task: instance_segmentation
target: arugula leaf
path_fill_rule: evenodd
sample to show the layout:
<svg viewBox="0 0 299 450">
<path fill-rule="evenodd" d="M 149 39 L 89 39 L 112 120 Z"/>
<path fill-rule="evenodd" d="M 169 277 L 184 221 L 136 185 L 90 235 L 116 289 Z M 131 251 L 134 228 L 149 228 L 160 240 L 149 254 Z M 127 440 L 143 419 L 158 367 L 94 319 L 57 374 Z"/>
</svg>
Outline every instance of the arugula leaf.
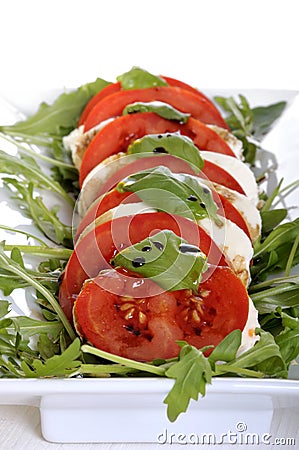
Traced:
<svg viewBox="0 0 299 450">
<path fill-rule="evenodd" d="M 217 361 L 223 361 L 228 362 L 236 358 L 237 352 L 241 344 L 242 334 L 241 330 L 237 329 L 226 336 L 214 349 L 208 358 L 211 363 L 215 363 Z"/>
<path fill-rule="evenodd" d="M 38 359 L 34 359 L 30 366 L 24 359 L 21 363 L 21 367 L 24 372 L 26 378 L 56 377 L 69 376 L 67 377 L 74 375 L 80 366 L 81 364 L 80 358 L 81 354 L 80 347 L 80 341 L 77 337 L 70 345 L 66 350 L 59 355 L 55 355 L 45 361 L 44 362 Z"/>
<path fill-rule="evenodd" d="M 299 318 L 290 316 L 284 312 L 281 312 L 282 321 L 283 329 L 279 335 L 274 339 L 280 348 L 281 353 L 285 362 L 288 365 L 298 357 L 299 353 Z"/>
<path fill-rule="evenodd" d="M 147 71 L 136 66 L 133 66 L 131 70 L 118 76 L 117 79 L 121 84 L 123 90 L 148 88 L 156 86 L 167 86 L 166 82 L 163 78 L 154 75 Z"/>
<path fill-rule="evenodd" d="M 156 101 L 154 102 L 150 102 L 146 103 L 142 102 L 136 102 L 132 104 L 127 105 L 124 109 L 122 114 L 124 115 L 136 113 L 153 112 L 165 119 L 177 121 L 184 124 L 188 121 L 190 114 L 184 113 L 171 106 L 166 103 Z"/>
<path fill-rule="evenodd" d="M 26 211 L 28 216 L 32 219 L 35 224 L 43 233 L 50 240 L 58 244 L 62 244 L 68 248 L 72 248 L 73 244 L 72 233 L 72 228 L 62 223 L 58 217 L 57 213 L 60 207 L 56 206 L 49 208 L 44 204 L 41 196 L 36 196 L 34 190 L 34 184 L 31 182 L 27 183 L 23 181 L 22 185 L 18 180 L 11 178 L 4 178 L 3 181 L 5 186 L 12 190 L 14 196 L 22 206 L 22 214 Z"/>
<path fill-rule="evenodd" d="M 260 314 L 267 314 L 275 311 L 278 307 L 283 309 L 293 307 L 299 307 L 299 276 L 291 276 L 279 278 L 273 279 L 250 286 L 249 290 L 249 294 Z"/>
<path fill-rule="evenodd" d="M 225 111 L 230 114 L 225 118 L 228 125 L 232 131 L 240 136 L 245 137 L 251 135 L 252 130 L 253 126 L 253 113 L 247 100 L 244 95 L 239 94 L 239 103 L 232 97 L 227 98 L 219 96 L 214 97 L 214 99 L 222 108 Z"/>
<path fill-rule="evenodd" d="M 235 373 L 240 375 L 245 374 L 247 369 L 251 369 L 250 376 L 265 376 L 287 378 L 287 368 L 279 348 L 271 334 L 260 329 L 255 331 L 261 336 L 254 346 L 231 361 L 224 364 L 218 364 L 215 369 L 215 373 L 219 375 L 226 373 Z"/>
<path fill-rule="evenodd" d="M 167 411 L 168 419 L 173 423 L 181 413 L 186 411 L 191 399 L 197 400 L 200 393 L 203 397 L 206 392 L 206 384 L 211 383 L 212 377 L 212 370 L 208 358 L 204 356 L 203 351 L 196 348 L 184 342 L 179 342 L 181 349 L 178 362 L 174 363 L 165 373 L 166 377 L 173 378 L 176 380 L 172 388 L 163 402 L 167 405 Z"/>
<path fill-rule="evenodd" d="M 7 301 L 3 300 L 1 301 L 0 299 L 0 318 L 4 317 L 9 313 L 10 309 L 10 303 Z"/>
<path fill-rule="evenodd" d="M 65 191 L 60 185 L 48 176 L 43 171 L 33 158 L 27 156 L 23 156 L 20 158 L 6 154 L 6 153 L 0 150 L 0 172 L 6 174 L 13 175 L 18 178 L 22 182 L 32 182 L 36 186 L 42 188 L 48 189 L 62 198 L 68 203 L 74 207 L 74 201 Z"/>
<path fill-rule="evenodd" d="M 56 320 L 54 321 L 47 321 L 35 319 L 25 316 L 19 316 L 11 318 L 12 327 L 6 327 L 7 331 L 13 331 L 13 328 L 17 329 L 21 335 L 23 339 L 26 339 L 33 336 L 41 334 L 50 334 L 55 340 L 63 330 L 63 326 L 61 322 Z"/>
<path fill-rule="evenodd" d="M 255 161 L 257 149 L 260 148 L 259 140 L 264 137 L 265 134 L 269 132 L 273 124 L 282 114 L 286 106 L 287 102 L 279 102 L 263 107 L 259 107 L 251 108 L 246 97 L 240 94 L 238 97 L 239 102 L 232 97 L 227 98 L 219 96 L 214 97 L 214 99 L 224 111 L 228 113 L 227 117 L 225 119 L 231 130 L 236 137 L 242 140 L 243 144 L 245 161 L 253 165 Z"/>
<path fill-rule="evenodd" d="M 299 217 L 293 221 L 282 224 L 278 226 L 271 232 L 267 236 L 262 242 L 257 241 L 254 246 L 254 262 L 251 268 L 252 282 L 254 284 L 266 278 L 270 274 L 279 271 L 286 270 L 288 275 L 290 270 L 290 269 L 299 263 L 299 242 L 297 237 L 299 232 Z"/>
<path fill-rule="evenodd" d="M 1 126 L 0 131 L 13 136 L 20 136 L 28 142 L 36 143 L 35 136 L 43 136 L 51 138 L 68 134 L 70 130 L 76 127 L 80 115 L 87 102 L 99 91 L 110 83 L 102 79 L 98 78 L 96 81 L 83 85 L 74 91 L 62 93 L 51 105 L 42 103 L 36 113 L 25 120 L 10 126 Z M 45 145 L 46 141 L 42 143 Z"/>
<path fill-rule="evenodd" d="M 89 345 L 84 344 L 81 348 L 81 351 L 98 357 L 104 359 L 114 362 L 124 367 L 127 367 L 132 370 L 138 370 L 161 376 L 164 376 L 166 370 L 162 367 L 157 367 L 156 365 L 149 363 L 145 363 L 134 360 L 109 353 Z"/>
<path fill-rule="evenodd" d="M 183 289 L 190 289 L 197 294 L 202 272 L 207 271 L 206 256 L 197 247 L 188 244 L 187 241 L 179 237 L 170 230 L 163 230 L 134 245 L 128 247 L 121 251 L 112 258 L 111 264 L 116 267 L 122 267 L 150 279 L 167 291 L 173 291 Z"/>
<path fill-rule="evenodd" d="M 22 378 L 26 376 L 22 368 L 22 364 L 31 366 L 36 359 L 41 363 L 41 359 L 47 359 L 53 355 L 47 355 L 45 350 L 51 345 L 58 348 L 54 341 L 63 333 L 63 326 L 61 322 L 56 320 L 49 322 L 42 320 L 33 319 L 25 316 L 18 316 L 16 317 L 10 317 L 0 320 L 0 377 L 2 376 L 18 378 Z M 9 313 L 9 303 L 6 301 L 0 301 L 0 310 L 3 318 Z M 29 346 L 31 336 L 38 335 L 38 352 Z M 39 343 L 42 342 L 42 347 Z M 47 341 L 47 347 L 45 344 Z"/>
<path fill-rule="evenodd" d="M 263 211 L 263 210 L 259 213 L 261 214 L 262 226 L 262 232 L 263 236 L 267 235 L 268 234 L 275 228 L 286 218 L 288 213 L 287 209 L 281 209 L 283 208 L 279 209 L 275 209 L 267 211 Z"/>
<path fill-rule="evenodd" d="M 265 240 L 261 243 L 257 243 L 254 256 L 258 257 L 265 252 L 269 252 L 275 249 L 280 246 L 290 242 L 290 240 L 294 240 L 297 236 L 299 231 L 299 217 L 293 221 L 283 224 L 279 226 L 269 234 Z"/>
<path fill-rule="evenodd" d="M 39 281 L 31 275 L 29 271 L 21 265 L 16 262 L 5 254 L 4 247 L 4 241 L 0 245 L 0 269 L 5 270 L 14 275 L 18 277 L 29 285 L 35 288 L 40 294 L 44 296 L 58 316 L 65 328 L 71 339 L 75 339 L 75 335 L 72 327 L 66 317 L 57 300 L 53 294 Z"/>
</svg>

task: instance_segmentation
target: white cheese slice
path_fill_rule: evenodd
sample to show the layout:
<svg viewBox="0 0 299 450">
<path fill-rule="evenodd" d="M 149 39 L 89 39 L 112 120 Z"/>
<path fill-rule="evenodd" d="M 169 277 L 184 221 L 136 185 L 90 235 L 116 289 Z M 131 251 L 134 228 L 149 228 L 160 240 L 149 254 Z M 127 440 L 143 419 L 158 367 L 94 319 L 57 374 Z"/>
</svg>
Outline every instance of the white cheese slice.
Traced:
<svg viewBox="0 0 299 450">
<path fill-rule="evenodd" d="M 242 333 L 241 345 L 238 350 L 237 356 L 243 353 L 253 347 L 255 343 L 259 340 L 259 336 L 255 335 L 255 329 L 260 327 L 258 320 L 258 312 L 255 307 L 251 298 L 249 296 L 249 309 L 247 321 Z"/>
<path fill-rule="evenodd" d="M 257 207 L 250 201 L 248 197 L 236 191 L 230 189 L 220 184 L 207 182 L 205 179 L 201 181 L 208 186 L 230 202 L 242 216 L 247 226 L 252 242 L 254 242 L 260 237 L 262 223 L 261 222 L 261 216 L 259 211 Z"/>
<path fill-rule="evenodd" d="M 63 138 L 63 142 L 64 146 L 67 151 L 71 151 L 72 157 L 74 164 L 79 171 L 84 153 L 88 145 L 97 132 L 103 128 L 109 123 L 116 119 L 116 117 L 112 117 L 105 120 L 101 122 L 86 132 L 84 132 L 84 124 L 75 129 L 68 135 Z M 243 147 L 242 142 L 238 139 L 231 133 L 227 130 L 218 126 L 214 125 L 207 125 L 207 126 L 217 133 L 230 147 L 238 159 L 242 159 L 243 155 Z M 155 101 L 150 103 L 157 106 L 165 104 L 165 102 Z"/>
<path fill-rule="evenodd" d="M 85 151 L 88 145 L 96 134 L 102 129 L 109 123 L 116 118 L 110 118 L 100 123 L 86 132 L 84 132 L 84 125 L 80 125 L 79 127 L 74 129 L 71 133 L 63 138 L 63 145 L 66 150 L 71 152 L 73 162 L 76 168 L 79 170 L 81 165 L 82 159 Z"/>
<path fill-rule="evenodd" d="M 250 240 L 243 230 L 229 220 L 222 218 L 222 226 L 217 225 L 208 218 L 198 221 L 198 223 L 208 234 L 216 244 L 223 252 L 225 256 L 230 263 L 232 268 L 241 280 L 245 286 L 248 286 L 250 279 L 250 272 L 249 268 L 251 260 L 253 256 L 253 248 Z M 112 209 L 95 219 L 82 233 L 79 240 L 95 227 L 110 220 L 120 217 L 158 211 L 149 207 L 145 202 L 138 202 L 140 203 L 123 204 Z"/>
<path fill-rule="evenodd" d="M 238 139 L 231 133 L 228 130 L 215 125 L 206 125 L 222 137 L 223 140 L 227 143 L 234 153 L 236 157 L 242 160 L 243 158 L 243 145 L 242 141 Z"/>
<path fill-rule="evenodd" d="M 208 218 L 204 218 L 197 223 L 210 235 L 212 239 L 223 252 L 224 254 L 230 262 L 234 271 L 242 281 L 245 286 L 248 286 L 250 282 L 250 265 L 253 255 L 253 249 L 251 241 L 243 230 L 241 229 L 235 224 L 229 220 L 222 218 L 223 223 L 222 227 L 216 224 Z"/>
<path fill-rule="evenodd" d="M 249 167 L 245 163 L 234 157 L 227 155 L 219 153 L 208 151 L 201 151 L 201 155 L 203 159 L 211 162 L 221 167 L 233 176 L 242 188 L 247 197 L 252 201 L 254 205 L 257 205 L 259 201 L 258 194 L 258 189 L 256 181 L 253 173 Z"/>
<path fill-rule="evenodd" d="M 76 206 L 78 212 L 81 217 L 84 217 L 88 209 L 96 198 L 98 197 L 102 186 L 106 183 L 109 178 L 120 169 L 133 162 L 137 159 L 135 155 L 126 155 L 126 153 L 121 152 L 111 156 L 106 159 L 100 163 L 93 169 L 91 171 L 84 180 Z M 112 185 L 107 191 L 113 187 Z"/>
</svg>

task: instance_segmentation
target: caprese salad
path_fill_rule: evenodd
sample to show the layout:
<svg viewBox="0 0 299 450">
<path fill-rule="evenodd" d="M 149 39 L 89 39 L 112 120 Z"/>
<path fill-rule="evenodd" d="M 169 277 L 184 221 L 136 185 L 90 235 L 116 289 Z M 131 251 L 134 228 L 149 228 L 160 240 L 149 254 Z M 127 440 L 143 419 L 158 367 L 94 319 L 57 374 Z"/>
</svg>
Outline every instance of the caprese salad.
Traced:
<svg viewBox="0 0 299 450">
<path fill-rule="evenodd" d="M 227 334 L 236 329 L 242 330 L 242 349 L 250 348 L 256 341 L 257 315 L 246 289 L 250 281 L 250 265 L 253 255 L 253 242 L 260 236 L 261 220 L 258 208 L 258 187 L 252 172 L 243 160 L 242 143 L 233 136 L 221 115 L 212 102 L 199 92 L 178 81 L 163 77 L 152 77 L 150 87 L 137 88 L 133 82 L 129 89 L 123 88 L 121 81 L 104 89 L 87 104 L 79 120 L 77 128 L 64 138 L 64 144 L 79 171 L 80 191 L 77 206 L 81 221 L 76 232 L 74 251 L 63 274 L 59 296 L 60 303 L 82 338 L 101 349 L 124 357 L 147 361 L 177 357 L 179 352 L 178 341 L 183 340 L 199 348 L 217 345 Z M 134 76 L 141 71 L 136 68 L 124 77 Z"/>
<path fill-rule="evenodd" d="M 285 334 L 293 331 L 299 314 L 297 287 L 289 272 L 299 261 L 297 235 L 298 221 L 283 223 L 286 215 L 283 211 L 271 213 L 271 205 L 280 185 L 270 198 L 266 197 L 252 170 L 253 156 L 257 146 L 248 136 L 253 137 L 252 125 L 256 117 L 243 96 L 240 108 L 233 99 L 220 98 L 218 106 L 199 90 L 167 76 L 157 76 L 135 66 L 112 83 L 99 80 L 71 94 L 64 94 L 51 106 L 45 105 L 31 118 L 13 125 L 0 127 L 2 135 L 17 144 L 23 158 L 0 156 L 6 167 L 1 172 L 16 176 L 17 180 L 5 178 L 3 182 L 29 206 L 28 211 L 38 227 L 59 246 L 35 246 L 35 254 L 46 255 L 51 259 L 42 268 L 48 274 L 59 273 L 59 278 L 44 281 L 32 272 L 29 278 L 39 293 L 38 299 L 48 321 L 63 324 L 54 337 L 46 326 L 42 338 L 52 342 L 52 357 L 65 357 L 65 352 L 76 342 L 79 348 L 62 375 L 133 374 L 137 371 L 172 377 L 174 365 L 181 363 L 190 352 L 195 352 L 199 378 L 204 381 L 197 390 L 204 395 L 204 384 L 213 376 L 227 374 L 246 376 L 287 376 L 288 367 L 298 354 L 298 338 L 292 352 L 285 355 Z M 46 213 L 45 206 L 34 194 L 34 189 L 49 187 L 59 195 L 62 191 L 75 201 L 72 227 L 62 224 L 55 209 Z M 33 173 L 32 145 L 51 148 L 52 156 L 36 155 L 56 166 L 50 183 Z M 13 273 L 29 283 L 25 264 L 15 248 L 11 256 Z M 14 372 L 38 375 L 37 364 L 26 360 Z M 270 290 L 277 294 L 265 315 L 258 296 L 263 291 L 269 304 Z M 266 276 L 287 267 L 287 279 L 265 282 Z M 285 103 L 271 105 L 272 119 L 265 109 L 270 125 L 284 109 Z M 90 353 L 99 359 L 91 371 L 79 357 Z M 280 287 L 283 283 L 292 293 L 292 303 L 283 305 Z M 1 255 L 2 271 L 9 258 L 4 244 Z M 21 188 L 18 177 L 27 183 L 26 193 Z M 169 416 L 173 421 L 181 411 L 170 412 Z M 224 117 L 219 105 L 230 113 Z M 14 289 L 1 286 L 6 294 Z M 49 360 L 43 351 L 44 367 Z M 115 362 L 108 366 L 102 359 Z M 275 320 L 276 332 L 270 327 Z M 62 329 L 66 336 L 62 343 Z M 9 369 L 2 364 L 2 372 Z M 166 402 L 171 405 L 171 395 Z M 278 264 L 285 260 L 285 267 Z"/>
</svg>

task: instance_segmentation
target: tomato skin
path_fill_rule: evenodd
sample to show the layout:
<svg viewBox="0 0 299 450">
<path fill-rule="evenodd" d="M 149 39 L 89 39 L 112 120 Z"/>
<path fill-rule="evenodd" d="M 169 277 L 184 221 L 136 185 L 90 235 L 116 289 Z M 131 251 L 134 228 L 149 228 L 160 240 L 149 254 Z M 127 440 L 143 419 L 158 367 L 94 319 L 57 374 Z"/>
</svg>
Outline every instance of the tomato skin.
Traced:
<svg viewBox="0 0 299 450">
<path fill-rule="evenodd" d="M 77 240 L 86 227 L 103 214 L 108 211 L 120 205 L 120 204 L 137 203 L 141 201 L 137 194 L 126 192 L 121 193 L 114 188 L 98 198 L 94 205 L 90 208 L 79 224 L 76 232 L 75 241 Z M 243 230 L 250 239 L 250 233 L 247 225 L 243 217 L 230 201 L 222 195 L 217 193 L 216 191 L 212 191 L 213 199 L 218 207 L 218 214 L 233 222 Z"/>
<path fill-rule="evenodd" d="M 82 125 L 85 121 L 89 113 L 94 106 L 105 97 L 114 93 L 118 92 L 122 90 L 121 83 L 119 82 L 109 84 L 104 88 L 91 99 L 87 104 L 83 111 L 79 120 L 78 125 Z M 197 89 L 179 80 L 170 77 L 160 76 L 165 80 L 169 86 L 178 87 L 191 92 L 196 95 L 197 95 L 201 98 L 205 99 L 205 101 L 209 102 L 211 108 L 215 110 L 215 114 L 220 114 L 213 102 L 205 95 Z M 228 128 L 227 124 L 224 121 L 223 126 L 224 128 Z"/>
<path fill-rule="evenodd" d="M 80 168 L 79 181 L 81 188 L 85 178 L 92 169 L 98 164 L 110 156 L 121 152 L 125 152 L 130 144 L 135 140 L 149 134 L 170 133 L 180 131 L 182 135 L 189 136 L 200 150 L 212 151 L 235 157 L 235 155 L 229 146 L 216 132 L 197 120 L 191 117 L 186 124 L 180 124 L 177 122 L 164 119 L 154 113 L 148 112 L 118 117 L 99 131 L 92 140 L 85 151 Z"/>
<path fill-rule="evenodd" d="M 120 83 L 112 83 L 106 86 L 94 96 L 92 98 L 87 104 L 84 109 L 79 120 L 78 125 L 79 126 L 83 124 L 92 108 L 100 101 L 107 96 L 119 91 L 121 87 Z"/>
<path fill-rule="evenodd" d="M 81 288 L 85 280 L 96 276 L 100 270 L 111 268 L 109 262 L 114 255 L 122 249 L 135 244 L 150 236 L 151 233 L 166 229 L 170 230 L 190 243 L 199 247 L 208 257 L 209 264 L 227 266 L 229 264 L 226 260 L 222 252 L 212 240 L 210 236 L 198 225 L 190 220 L 182 217 L 162 212 L 152 212 L 154 213 L 139 214 L 131 216 L 120 217 L 101 224 L 81 238 L 77 243 L 64 271 L 59 293 L 59 301 L 69 319 L 73 303 Z"/>
<path fill-rule="evenodd" d="M 79 333 L 93 345 L 99 349 L 113 353 L 123 357 L 144 361 L 150 361 L 160 358 L 165 359 L 175 357 L 179 354 L 179 347 L 175 341 L 183 340 L 199 348 L 209 345 L 217 345 L 227 334 L 236 329 L 242 330 L 246 324 L 248 313 L 248 297 L 246 289 L 230 269 L 222 267 L 214 269 L 207 281 L 203 282 L 199 287 L 198 296 L 193 295 L 190 290 L 182 290 L 171 292 L 163 292 L 157 295 L 135 296 L 131 294 L 139 289 L 133 286 L 136 280 L 133 276 L 124 280 L 115 270 L 112 275 L 108 274 L 100 274 L 93 280 L 87 281 L 77 298 L 74 308 L 75 323 Z M 149 284 L 149 295 L 151 290 L 151 280 L 146 280 Z M 205 292 L 205 296 L 201 296 L 201 292 Z"/>
<path fill-rule="evenodd" d="M 151 88 L 128 90 L 121 90 L 105 97 L 98 101 L 88 114 L 84 124 L 84 132 L 89 130 L 103 121 L 110 118 L 120 116 L 127 105 L 136 102 L 144 102 L 161 101 L 169 104 L 183 113 L 188 113 L 193 117 L 207 124 L 217 125 L 223 128 L 228 128 L 220 113 L 215 107 L 212 108 L 210 103 L 206 98 L 198 96 L 189 90 L 183 89 L 179 87 L 165 86 L 156 86 Z"/>
</svg>

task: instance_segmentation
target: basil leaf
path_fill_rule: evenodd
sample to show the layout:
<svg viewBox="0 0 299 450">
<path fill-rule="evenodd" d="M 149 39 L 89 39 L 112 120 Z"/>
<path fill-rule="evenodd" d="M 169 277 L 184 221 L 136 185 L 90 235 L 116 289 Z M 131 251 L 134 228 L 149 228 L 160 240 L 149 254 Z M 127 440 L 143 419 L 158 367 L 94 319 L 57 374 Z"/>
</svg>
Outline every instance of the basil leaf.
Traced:
<svg viewBox="0 0 299 450">
<path fill-rule="evenodd" d="M 126 90 L 135 89 L 141 89 L 153 87 L 158 86 L 167 86 L 166 82 L 163 78 L 154 75 L 149 72 L 138 67 L 134 66 L 131 70 L 117 77 L 117 81 L 121 82 L 122 89 Z"/>
<path fill-rule="evenodd" d="M 130 154 L 135 154 L 152 153 L 157 155 L 162 154 L 169 154 L 180 158 L 191 164 L 196 174 L 203 168 L 204 164 L 203 160 L 200 155 L 199 149 L 195 146 L 193 142 L 189 137 L 180 135 L 179 133 L 165 133 L 163 134 L 149 134 L 141 138 L 136 140 L 128 146 L 127 153 Z"/>
<path fill-rule="evenodd" d="M 207 269 L 206 257 L 197 247 L 190 245 L 186 241 L 169 230 L 162 230 L 156 234 L 145 239 L 144 240 L 121 251 L 111 260 L 111 264 L 116 267 L 122 267 L 128 270 L 150 279 L 167 291 L 172 291 L 184 289 L 190 289 L 197 294 L 199 284 L 201 280 L 201 273 Z"/>
<path fill-rule="evenodd" d="M 37 112 L 24 121 L 21 121 L 11 126 L 1 126 L 0 130 L 8 134 L 32 136 L 46 134 L 50 136 L 61 136 L 65 135 L 76 126 L 81 113 L 86 104 L 92 97 L 110 83 L 99 78 L 94 82 L 86 84 L 71 92 L 61 94 L 52 104 L 42 103 Z"/>
<path fill-rule="evenodd" d="M 208 217 L 216 222 L 221 222 L 217 215 L 217 206 L 213 199 L 211 190 L 206 185 L 202 184 L 198 178 L 187 174 L 176 174 L 171 172 L 167 167 L 161 166 L 139 172 L 129 176 L 120 182 L 116 188 L 119 192 L 132 192 L 137 193 L 140 199 L 150 206 L 159 210 L 182 216 L 196 221 Z"/>
<path fill-rule="evenodd" d="M 177 121 L 181 123 L 186 123 L 191 114 L 184 113 L 171 106 L 166 103 L 156 101 L 154 102 L 147 102 L 149 103 L 141 102 L 136 102 L 132 104 L 127 105 L 123 111 L 123 115 L 135 113 L 153 112 L 165 119 Z"/>
</svg>

